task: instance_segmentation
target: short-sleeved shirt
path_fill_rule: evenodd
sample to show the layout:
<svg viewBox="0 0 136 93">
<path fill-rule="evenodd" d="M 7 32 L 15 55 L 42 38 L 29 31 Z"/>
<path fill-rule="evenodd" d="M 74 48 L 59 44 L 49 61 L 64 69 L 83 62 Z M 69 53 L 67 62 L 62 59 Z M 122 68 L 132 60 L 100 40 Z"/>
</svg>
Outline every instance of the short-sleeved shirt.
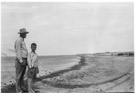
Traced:
<svg viewBox="0 0 136 93">
<path fill-rule="evenodd" d="M 20 60 L 18 61 L 22 61 L 22 58 L 27 58 L 28 54 L 28 49 L 27 51 L 26 45 L 23 38 L 21 37 L 19 37 L 16 41 L 14 46 L 16 54 L 16 57 Z"/>
<path fill-rule="evenodd" d="M 38 55 L 36 53 L 32 52 L 28 53 L 28 55 L 27 60 L 29 68 L 36 67 L 38 67 Z"/>
</svg>

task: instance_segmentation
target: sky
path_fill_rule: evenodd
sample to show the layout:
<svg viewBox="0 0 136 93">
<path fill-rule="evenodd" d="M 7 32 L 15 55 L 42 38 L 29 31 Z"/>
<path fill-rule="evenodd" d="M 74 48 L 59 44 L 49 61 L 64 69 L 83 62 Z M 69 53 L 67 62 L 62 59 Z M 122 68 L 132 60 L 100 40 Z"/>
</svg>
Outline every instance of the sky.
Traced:
<svg viewBox="0 0 136 93">
<path fill-rule="evenodd" d="M 104 2 L 99 3 L 83 2 L 27 2 L 15 2 L 2 2 L 1 5 L 1 49 L 2 55 L 15 55 L 14 50 L 14 44 L 15 40 L 20 36 L 17 34 L 21 28 L 26 28 L 29 33 L 25 41 L 28 50 L 30 53 L 30 46 L 34 41 L 37 45 L 37 50 L 36 50 L 38 55 L 66 55 L 86 53 L 110 52 L 125 51 L 134 51 L 134 8 L 133 3 L 124 3 L 126 2 L 118 3 L 112 2 L 108 3 Z"/>
</svg>

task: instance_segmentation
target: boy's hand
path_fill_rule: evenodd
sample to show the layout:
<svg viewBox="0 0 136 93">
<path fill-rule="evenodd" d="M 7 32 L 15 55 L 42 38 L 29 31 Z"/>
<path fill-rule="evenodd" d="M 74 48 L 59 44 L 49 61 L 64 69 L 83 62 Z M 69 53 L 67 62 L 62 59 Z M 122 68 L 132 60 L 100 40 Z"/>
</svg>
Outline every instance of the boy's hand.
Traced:
<svg viewBox="0 0 136 93">
<path fill-rule="evenodd" d="M 32 68 L 29 69 L 31 70 L 29 71 L 34 72 L 34 69 Z"/>
</svg>

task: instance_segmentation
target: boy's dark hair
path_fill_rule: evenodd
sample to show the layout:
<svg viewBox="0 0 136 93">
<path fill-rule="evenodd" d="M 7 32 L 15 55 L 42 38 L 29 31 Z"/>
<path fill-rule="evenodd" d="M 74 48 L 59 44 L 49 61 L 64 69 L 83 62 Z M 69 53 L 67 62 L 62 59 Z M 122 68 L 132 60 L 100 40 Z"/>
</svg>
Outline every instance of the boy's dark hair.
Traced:
<svg viewBox="0 0 136 93">
<path fill-rule="evenodd" d="M 34 45 L 32 46 L 37 46 L 36 43 L 32 43 L 31 46 Z"/>
</svg>

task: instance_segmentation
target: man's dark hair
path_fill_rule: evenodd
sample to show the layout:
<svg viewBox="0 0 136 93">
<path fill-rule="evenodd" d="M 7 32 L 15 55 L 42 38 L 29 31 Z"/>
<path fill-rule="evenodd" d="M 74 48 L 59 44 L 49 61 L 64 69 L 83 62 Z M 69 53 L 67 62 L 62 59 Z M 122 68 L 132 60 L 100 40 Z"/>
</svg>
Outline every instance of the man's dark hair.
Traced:
<svg viewBox="0 0 136 93">
<path fill-rule="evenodd" d="M 31 46 L 34 45 L 32 46 L 37 46 L 36 43 L 32 43 Z"/>
</svg>

